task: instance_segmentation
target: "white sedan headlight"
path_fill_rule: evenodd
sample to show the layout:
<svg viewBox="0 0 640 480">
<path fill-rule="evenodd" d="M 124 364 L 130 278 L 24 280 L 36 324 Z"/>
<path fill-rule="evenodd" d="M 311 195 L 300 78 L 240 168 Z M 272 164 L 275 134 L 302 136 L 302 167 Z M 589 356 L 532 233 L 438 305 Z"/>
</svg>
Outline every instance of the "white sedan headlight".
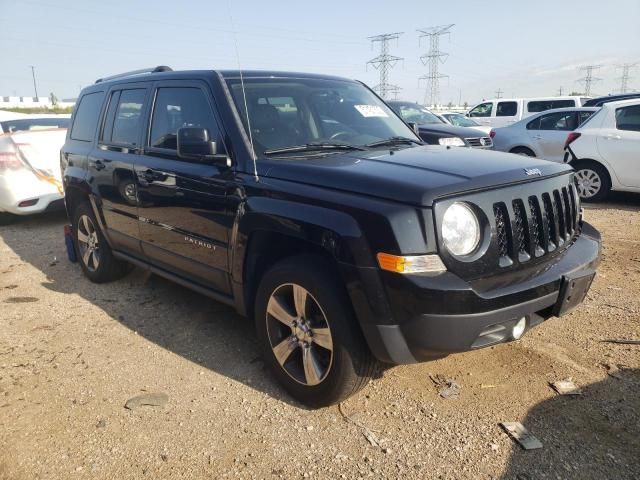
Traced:
<svg viewBox="0 0 640 480">
<path fill-rule="evenodd" d="M 464 141 L 460 138 L 456 137 L 445 137 L 443 138 L 439 138 L 438 142 L 439 142 L 440 145 L 447 146 L 465 146 L 465 145 Z"/>
<path fill-rule="evenodd" d="M 468 255 L 475 251 L 480 242 L 480 225 L 477 217 L 470 207 L 464 203 L 456 202 L 447 208 L 443 217 L 442 226 L 442 236 L 446 247 L 453 255 L 460 256 Z"/>
</svg>

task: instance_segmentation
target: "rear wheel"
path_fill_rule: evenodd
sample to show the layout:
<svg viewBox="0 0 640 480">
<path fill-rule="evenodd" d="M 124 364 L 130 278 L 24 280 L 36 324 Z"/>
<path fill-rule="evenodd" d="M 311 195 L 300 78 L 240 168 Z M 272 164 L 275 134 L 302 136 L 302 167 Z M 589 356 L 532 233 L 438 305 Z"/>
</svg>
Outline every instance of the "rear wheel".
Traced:
<svg viewBox="0 0 640 480">
<path fill-rule="evenodd" d="M 580 161 L 573 164 L 572 165 L 576 171 L 577 188 L 580 198 L 586 202 L 593 201 L 602 201 L 606 199 L 610 192 L 611 188 L 611 181 L 607 170 L 601 165 L 592 161 Z"/>
<path fill-rule="evenodd" d="M 16 222 L 15 221 L 19 218 L 17 217 L 19 216 L 11 214 L 7 212 L 0 212 L 0 225 L 9 225 Z"/>
<path fill-rule="evenodd" d="M 112 281 L 122 277 L 127 271 L 127 264 L 115 258 L 100 229 L 91 206 L 87 203 L 81 203 L 74 212 L 73 231 L 73 238 L 81 267 L 84 273 L 92 282 L 101 283 Z"/>
<path fill-rule="evenodd" d="M 534 152 L 530 149 L 525 147 L 517 147 L 509 151 L 512 153 L 525 156 L 534 157 L 536 156 Z"/>
<path fill-rule="evenodd" d="M 264 276 L 258 289 L 255 312 L 257 333 L 263 348 L 266 363 L 276 378 L 291 395 L 308 406 L 321 407 L 341 402 L 364 387 L 373 375 L 377 362 L 370 352 L 356 322 L 345 291 L 340 286 L 339 280 L 320 258 L 312 255 L 301 255 L 282 261 L 270 269 Z"/>
</svg>

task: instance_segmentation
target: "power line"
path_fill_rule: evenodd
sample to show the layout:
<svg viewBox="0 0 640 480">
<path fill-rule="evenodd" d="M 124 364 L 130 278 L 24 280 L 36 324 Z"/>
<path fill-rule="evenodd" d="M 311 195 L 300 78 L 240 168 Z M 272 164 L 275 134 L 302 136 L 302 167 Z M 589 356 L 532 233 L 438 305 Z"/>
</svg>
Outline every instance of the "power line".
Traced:
<svg viewBox="0 0 640 480">
<path fill-rule="evenodd" d="M 584 71 L 586 72 L 585 76 L 577 80 L 577 81 L 585 84 L 584 94 L 585 96 L 589 96 L 591 93 L 591 89 L 592 83 L 603 80 L 600 78 L 593 77 L 593 71 L 599 69 L 604 65 L 585 65 L 587 66 L 580 67 L 578 71 Z"/>
<path fill-rule="evenodd" d="M 496 97 L 498 99 L 502 98 L 502 94 L 504 93 L 501 89 L 497 89 L 499 90 L 495 91 Z"/>
<path fill-rule="evenodd" d="M 620 80 L 620 93 L 626 93 L 629 91 L 628 84 L 631 78 L 629 75 L 631 69 L 638 65 L 638 63 L 627 63 L 616 67 L 616 69 L 622 68 L 622 76 L 616 80 Z"/>
<path fill-rule="evenodd" d="M 401 88 L 396 85 L 390 84 L 388 80 L 389 70 L 395 66 L 398 61 L 403 60 L 403 58 L 389 54 L 389 44 L 391 40 L 397 40 L 404 32 L 395 32 L 397 33 L 384 34 L 368 37 L 372 44 L 372 48 L 376 43 L 380 43 L 380 54 L 367 62 L 367 66 L 371 65 L 380 72 L 380 79 L 378 85 L 373 87 L 380 95 L 384 99 L 388 99 L 389 95 L 393 94 L 395 99 Z"/>
<path fill-rule="evenodd" d="M 429 37 L 430 48 L 428 52 L 420 57 L 423 65 L 428 66 L 428 74 L 420 77 L 419 80 L 428 80 L 428 84 L 425 93 L 424 103 L 435 106 L 439 99 L 439 83 L 441 78 L 448 78 L 448 75 L 439 73 L 439 64 L 445 62 L 448 56 L 448 53 L 440 51 L 439 44 L 440 36 L 450 34 L 450 30 L 455 24 L 432 27 L 416 30 L 421 34 L 419 37 L 419 44 L 423 37 Z"/>
<path fill-rule="evenodd" d="M 558 96 L 562 96 L 563 92 L 563 88 L 564 87 L 560 86 L 558 92 Z"/>
</svg>

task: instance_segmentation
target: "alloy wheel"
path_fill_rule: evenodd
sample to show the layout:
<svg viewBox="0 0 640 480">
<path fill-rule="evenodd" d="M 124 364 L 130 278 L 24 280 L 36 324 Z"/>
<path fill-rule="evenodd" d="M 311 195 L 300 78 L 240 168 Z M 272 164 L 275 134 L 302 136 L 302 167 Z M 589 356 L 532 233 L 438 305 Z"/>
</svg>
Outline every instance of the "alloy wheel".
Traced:
<svg viewBox="0 0 640 480">
<path fill-rule="evenodd" d="M 307 386 L 319 385 L 327 376 L 331 368 L 333 360 L 333 339 L 327 318 L 317 300 L 304 288 L 297 284 L 289 283 L 277 287 L 272 293 L 267 304 L 266 321 L 268 338 L 273 354 L 284 371 L 297 382 Z"/>
<path fill-rule="evenodd" d="M 602 180 L 599 174 L 591 169 L 585 168 L 577 171 L 575 175 L 577 183 L 578 192 L 581 198 L 586 199 L 590 198 L 598 194 L 602 187 Z"/>
<path fill-rule="evenodd" d="M 100 247 L 96 228 L 91 218 L 86 215 L 80 215 L 77 230 L 77 237 L 79 250 L 80 255 L 84 264 L 89 271 L 95 271 L 98 269 L 100 260 Z"/>
</svg>

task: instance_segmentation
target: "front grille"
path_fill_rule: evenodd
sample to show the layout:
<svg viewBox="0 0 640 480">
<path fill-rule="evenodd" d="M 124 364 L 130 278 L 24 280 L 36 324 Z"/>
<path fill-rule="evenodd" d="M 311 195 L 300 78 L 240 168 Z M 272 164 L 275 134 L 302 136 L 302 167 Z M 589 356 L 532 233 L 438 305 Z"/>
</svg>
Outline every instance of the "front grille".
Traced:
<svg viewBox="0 0 640 480">
<path fill-rule="evenodd" d="M 566 243 L 577 233 L 578 223 L 578 213 L 574 186 L 570 184 L 551 191 L 529 196 L 524 199 L 516 199 L 512 201 L 511 209 L 507 209 L 505 203 L 495 203 L 493 208 L 496 230 L 496 243 L 501 266 L 508 266 L 514 262 L 525 263 L 533 258 L 537 258 L 552 252 Z"/>
<path fill-rule="evenodd" d="M 490 137 L 476 137 L 472 138 L 465 138 L 465 139 L 469 144 L 471 147 L 476 148 L 489 148 L 493 146 L 492 141 Z"/>
</svg>

